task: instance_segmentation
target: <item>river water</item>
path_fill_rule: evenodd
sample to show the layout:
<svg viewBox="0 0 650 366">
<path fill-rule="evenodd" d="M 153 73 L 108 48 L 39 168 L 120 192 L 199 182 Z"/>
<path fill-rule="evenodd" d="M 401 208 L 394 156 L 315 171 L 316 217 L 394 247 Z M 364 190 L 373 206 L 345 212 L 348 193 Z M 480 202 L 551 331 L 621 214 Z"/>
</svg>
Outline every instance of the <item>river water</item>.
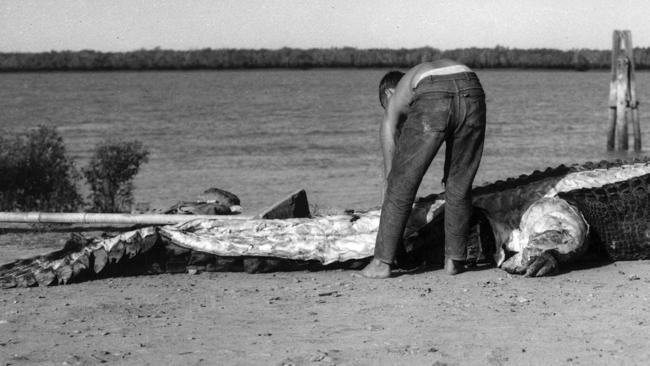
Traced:
<svg viewBox="0 0 650 366">
<path fill-rule="evenodd" d="M 3 133 L 16 133 L 40 125 L 55 125 L 64 139 L 69 153 L 80 167 L 86 164 L 96 144 L 106 138 L 141 141 L 152 153 L 135 180 L 135 202 L 148 202 L 153 207 L 163 207 L 179 200 L 192 200 L 206 188 L 217 187 L 231 191 L 240 197 L 246 213 L 251 214 L 300 188 L 306 188 L 310 202 L 320 209 L 341 208 L 363 209 L 377 206 L 380 198 L 382 164 L 377 132 L 382 113 L 377 100 L 377 83 L 386 70 L 369 69 L 347 70 L 289 70 L 60 73 L 0 73 L 0 123 Z M 605 146 L 607 129 L 609 72 L 482 70 L 477 72 L 487 93 L 488 125 L 484 158 L 475 183 L 480 184 L 561 164 L 625 157 L 635 155 L 606 153 Z M 439 192 L 444 154 L 442 150 L 433 162 L 418 195 Z M 637 73 L 637 94 L 641 103 L 650 95 L 650 73 Z M 648 141 L 649 129 L 643 103 L 640 108 L 643 141 Z"/>
</svg>

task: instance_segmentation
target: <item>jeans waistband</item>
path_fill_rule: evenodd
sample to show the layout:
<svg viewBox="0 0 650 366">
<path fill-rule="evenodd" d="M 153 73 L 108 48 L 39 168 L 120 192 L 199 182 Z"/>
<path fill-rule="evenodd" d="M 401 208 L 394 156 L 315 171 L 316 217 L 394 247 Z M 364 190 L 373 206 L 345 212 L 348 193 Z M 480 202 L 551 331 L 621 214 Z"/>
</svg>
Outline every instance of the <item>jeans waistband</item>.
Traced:
<svg viewBox="0 0 650 366">
<path fill-rule="evenodd" d="M 480 82 L 476 74 L 470 71 L 471 72 L 463 72 L 451 74 L 441 75 L 434 75 L 428 76 L 419 81 L 415 88 L 412 90 L 416 91 L 416 89 L 428 89 L 433 88 L 437 85 L 444 88 L 444 86 L 438 83 L 445 82 L 462 82 L 461 85 L 454 83 L 454 88 L 457 88 L 462 85 L 462 86 L 469 85 L 466 83 L 462 83 L 463 81 L 467 81 L 473 85 L 478 85 L 480 88 Z"/>
<path fill-rule="evenodd" d="M 425 77 L 422 81 L 427 79 L 432 81 L 453 80 L 478 80 L 477 75 L 473 72 L 462 72 L 458 73 L 442 75 L 433 75 Z"/>
</svg>

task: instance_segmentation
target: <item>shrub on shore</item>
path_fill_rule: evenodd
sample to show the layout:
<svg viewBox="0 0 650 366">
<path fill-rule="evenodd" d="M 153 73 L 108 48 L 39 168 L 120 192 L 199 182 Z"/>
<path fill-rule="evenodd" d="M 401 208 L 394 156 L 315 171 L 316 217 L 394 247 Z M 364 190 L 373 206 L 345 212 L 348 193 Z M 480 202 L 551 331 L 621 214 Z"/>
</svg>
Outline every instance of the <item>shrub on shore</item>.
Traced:
<svg viewBox="0 0 650 366">
<path fill-rule="evenodd" d="M 90 210 L 97 212 L 129 212 L 133 201 L 133 179 L 138 172 L 141 164 L 147 162 L 149 153 L 139 141 L 118 141 L 106 140 L 97 146 L 88 166 L 82 169 L 83 174 L 90 186 L 91 192 L 90 196 L 91 204 Z"/>
<path fill-rule="evenodd" d="M 80 179 L 79 173 L 72 159 L 67 156 L 63 140 L 54 127 L 41 126 L 24 134 L 8 138 L 0 137 L 0 209 L 5 210 L 76 211 L 84 202 L 77 189 L 77 184 Z"/>
<path fill-rule="evenodd" d="M 0 136 L 0 211 L 28 211 L 73 212 L 83 208 L 85 203 L 78 190 L 78 184 L 82 178 L 73 161 L 66 153 L 64 142 L 55 127 L 41 126 L 26 133 L 8 137 Z M 138 172 L 141 165 L 147 161 L 149 153 L 139 141 L 121 142 L 107 140 L 98 145 L 88 165 L 82 169 L 83 175 L 90 186 L 90 210 L 97 212 L 128 212 L 133 202 L 133 179 Z"/>
</svg>

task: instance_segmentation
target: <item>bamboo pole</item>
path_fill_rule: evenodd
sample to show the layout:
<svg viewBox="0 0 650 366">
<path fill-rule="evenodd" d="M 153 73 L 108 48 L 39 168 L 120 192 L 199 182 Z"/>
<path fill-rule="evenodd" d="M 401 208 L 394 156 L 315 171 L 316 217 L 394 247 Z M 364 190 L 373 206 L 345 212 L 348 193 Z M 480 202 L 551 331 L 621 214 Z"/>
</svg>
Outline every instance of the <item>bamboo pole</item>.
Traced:
<svg viewBox="0 0 650 366">
<path fill-rule="evenodd" d="M 43 223 L 108 224 L 154 225 L 166 225 L 184 223 L 189 221 L 198 219 L 205 220 L 221 220 L 225 221 L 242 220 L 250 219 L 251 217 L 235 215 L 176 215 L 154 214 L 130 214 L 108 213 L 60 213 L 38 212 L 0 212 L 0 222 L 17 223 Z"/>
<path fill-rule="evenodd" d="M 289 195 L 282 200 L 271 206 L 258 215 L 253 216 L 231 215 L 193 215 L 171 214 L 132 214 L 110 213 L 61 213 L 39 212 L 0 212 L 0 222 L 15 223 L 55 223 L 78 224 L 120 224 L 143 225 L 167 225 L 183 223 L 194 220 L 233 221 L 241 221 L 254 219 L 281 219 L 310 217 L 309 209 L 306 192 L 302 189 Z"/>
</svg>

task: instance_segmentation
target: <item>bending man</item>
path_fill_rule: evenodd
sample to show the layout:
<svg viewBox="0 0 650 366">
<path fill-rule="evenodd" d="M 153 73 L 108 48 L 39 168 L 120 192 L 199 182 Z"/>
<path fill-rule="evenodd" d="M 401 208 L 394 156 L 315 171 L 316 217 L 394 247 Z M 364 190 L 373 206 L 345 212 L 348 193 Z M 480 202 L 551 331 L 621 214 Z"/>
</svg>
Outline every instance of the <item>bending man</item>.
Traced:
<svg viewBox="0 0 650 366">
<path fill-rule="evenodd" d="M 380 104 L 385 111 L 380 130 L 380 136 L 384 162 L 384 192 L 380 223 L 373 260 L 361 271 L 364 276 L 372 278 L 384 278 L 388 277 L 420 184 L 429 166 L 444 141 L 446 146 L 443 182 L 446 188 L 445 199 L 445 271 L 450 274 L 457 274 L 463 270 L 472 209 L 471 200 L 471 189 L 482 155 L 485 134 L 486 116 L 485 94 L 475 73 L 466 66 L 450 60 L 439 60 L 420 64 L 403 73 L 398 71 L 391 71 L 382 78 L 379 87 Z"/>
</svg>

